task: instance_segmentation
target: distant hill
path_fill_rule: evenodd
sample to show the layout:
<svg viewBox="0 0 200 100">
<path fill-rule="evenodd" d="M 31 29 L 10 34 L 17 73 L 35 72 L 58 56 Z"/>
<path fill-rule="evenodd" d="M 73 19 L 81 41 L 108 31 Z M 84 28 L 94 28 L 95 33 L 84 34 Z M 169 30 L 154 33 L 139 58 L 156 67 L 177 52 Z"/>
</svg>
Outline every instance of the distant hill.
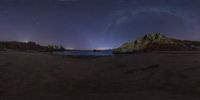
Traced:
<svg viewBox="0 0 200 100">
<path fill-rule="evenodd" d="M 55 45 L 43 46 L 41 46 L 41 45 L 34 42 L 26 42 L 28 43 L 24 42 L 10 41 L 1 41 L 0 44 L 0 50 L 6 50 L 10 49 L 10 50 L 25 51 L 30 50 L 32 51 L 45 52 L 61 51 L 62 51 L 66 50 L 61 46 L 60 47 Z"/>
<path fill-rule="evenodd" d="M 113 53 L 117 54 L 120 53 L 132 53 L 139 52 L 156 51 L 191 51 L 200 50 L 200 42 L 198 41 L 181 40 L 172 38 L 166 36 L 162 33 L 150 33 L 134 41 L 128 42 L 124 44 L 120 47 L 113 50 Z"/>
</svg>

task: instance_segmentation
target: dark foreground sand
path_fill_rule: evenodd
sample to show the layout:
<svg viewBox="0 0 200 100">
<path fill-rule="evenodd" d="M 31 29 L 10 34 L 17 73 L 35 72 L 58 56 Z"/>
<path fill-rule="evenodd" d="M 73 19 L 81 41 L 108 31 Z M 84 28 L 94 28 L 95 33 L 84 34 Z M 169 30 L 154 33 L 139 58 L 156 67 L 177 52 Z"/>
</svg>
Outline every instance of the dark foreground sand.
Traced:
<svg viewBox="0 0 200 100">
<path fill-rule="evenodd" d="M 46 54 L 36 53 L 29 53 L 5 51 L 0 51 L 0 100 L 200 100 L 200 52 L 158 52 L 141 54 L 131 55 L 122 55 L 110 57 L 94 58 L 77 58 L 54 56 Z"/>
</svg>

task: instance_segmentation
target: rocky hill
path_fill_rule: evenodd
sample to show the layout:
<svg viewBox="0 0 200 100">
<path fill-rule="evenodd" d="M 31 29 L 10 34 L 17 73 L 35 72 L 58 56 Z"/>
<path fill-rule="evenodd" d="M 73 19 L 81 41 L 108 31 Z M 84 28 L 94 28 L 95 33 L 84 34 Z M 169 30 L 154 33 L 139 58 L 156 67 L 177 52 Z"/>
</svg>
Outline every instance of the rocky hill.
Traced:
<svg viewBox="0 0 200 100">
<path fill-rule="evenodd" d="M 34 43 L 36 42 L 26 42 L 28 43 L 24 42 L 10 41 L 4 41 L 0 42 L 0 50 L 6 50 L 10 49 L 10 50 L 25 51 L 29 51 L 27 50 L 42 52 L 48 52 L 59 51 L 63 51 L 65 50 L 61 45 L 60 47 L 55 45 L 54 47 L 54 45 L 50 46 L 42 46 L 39 44 Z"/>
<path fill-rule="evenodd" d="M 128 42 L 124 44 L 120 47 L 113 50 L 113 53 L 117 54 L 120 53 L 133 53 L 138 52 L 155 51 L 191 51 L 200 50 L 200 42 L 198 41 L 194 41 L 182 40 L 171 38 L 166 36 L 162 33 L 150 33 L 134 41 Z"/>
</svg>

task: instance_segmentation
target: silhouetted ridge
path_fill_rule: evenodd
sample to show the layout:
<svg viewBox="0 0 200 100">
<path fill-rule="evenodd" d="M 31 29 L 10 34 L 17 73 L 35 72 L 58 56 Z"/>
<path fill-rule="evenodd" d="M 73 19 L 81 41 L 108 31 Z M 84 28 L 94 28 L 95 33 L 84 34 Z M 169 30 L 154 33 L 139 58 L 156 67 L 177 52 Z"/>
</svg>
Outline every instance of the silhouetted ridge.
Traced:
<svg viewBox="0 0 200 100">
<path fill-rule="evenodd" d="M 20 42 L 12 41 L 7 42 L 3 41 L 4 42 L 0 42 L 0 50 L 8 50 L 6 49 L 21 51 L 25 51 L 29 50 L 42 52 L 46 52 L 61 51 L 65 51 L 65 50 L 61 45 L 60 47 L 55 45 L 43 46 L 40 45 L 35 43 L 36 42 L 26 42 L 28 43 L 24 42 Z"/>
<path fill-rule="evenodd" d="M 113 50 L 113 53 L 132 53 L 136 52 L 153 51 L 185 51 L 200 50 L 200 42 L 196 41 L 180 40 L 172 38 L 167 37 L 162 33 L 151 33 L 144 36 L 143 37 L 131 42 L 128 42 L 124 44 L 120 47 L 116 49 Z"/>
</svg>

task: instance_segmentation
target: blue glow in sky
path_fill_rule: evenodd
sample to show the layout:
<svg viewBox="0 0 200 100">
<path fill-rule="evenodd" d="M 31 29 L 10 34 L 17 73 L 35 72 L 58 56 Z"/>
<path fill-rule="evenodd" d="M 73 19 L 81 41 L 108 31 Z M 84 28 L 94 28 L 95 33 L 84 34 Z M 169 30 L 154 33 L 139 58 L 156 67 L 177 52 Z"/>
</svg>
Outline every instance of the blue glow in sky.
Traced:
<svg viewBox="0 0 200 100">
<path fill-rule="evenodd" d="M 185 39 L 200 40 L 200 6 L 199 8 L 200 2 L 199 0 L 0 0 L 0 40 L 33 41 L 37 42 L 44 45 L 51 44 L 63 45 L 65 47 L 80 49 L 107 48 L 114 48 L 120 46 L 124 42 L 132 40 L 145 34 L 151 32 L 161 32 L 165 33 L 170 36 Z"/>
</svg>

